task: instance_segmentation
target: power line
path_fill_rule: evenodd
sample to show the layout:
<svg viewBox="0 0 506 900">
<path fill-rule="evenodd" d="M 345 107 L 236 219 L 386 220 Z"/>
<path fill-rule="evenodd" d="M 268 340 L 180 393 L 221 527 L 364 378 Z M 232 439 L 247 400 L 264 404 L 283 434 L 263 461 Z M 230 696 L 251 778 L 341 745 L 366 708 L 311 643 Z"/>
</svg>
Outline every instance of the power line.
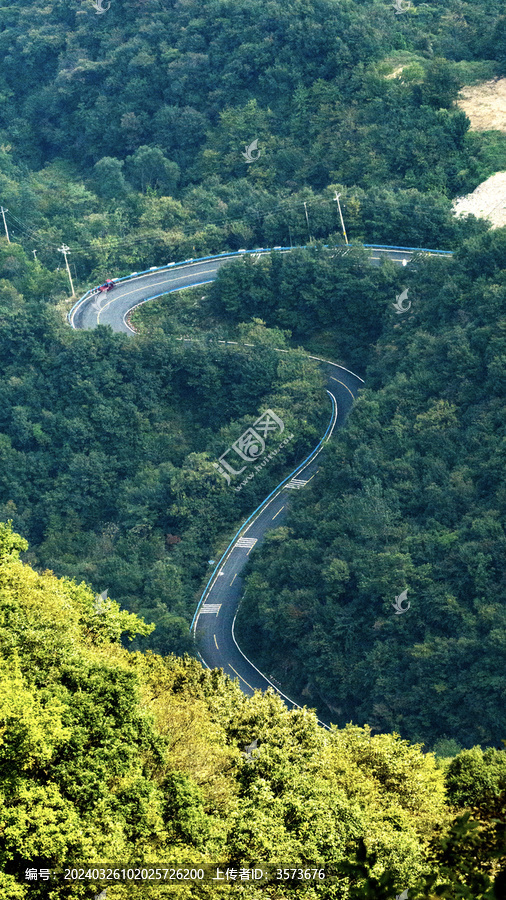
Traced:
<svg viewBox="0 0 506 900">
<path fill-rule="evenodd" d="M 299 206 L 304 206 L 306 221 L 309 228 L 307 205 L 329 205 L 332 201 L 326 198 L 314 197 L 306 200 L 295 200 L 289 197 L 275 206 L 264 210 L 249 208 L 248 212 L 257 221 L 251 223 L 247 214 L 230 220 L 225 217 L 215 220 L 183 226 L 180 230 L 185 237 L 194 233 L 199 226 L 204 229 L 209 226 L 221 226 L 239 223 L 252 224 L 259 224 L 261 219 L 279 212 L 295 210 Z M 100 242 L 100 248 L 114 250 L 122 246 L 129 246 L 149 241 L 161 236 L 160 232 L 151 232 L 142 236 L 135 236 L 124 238 L 119 236 L 111 238 L 108 243 Z M 15 222 L 17 227 L 28 236 L 37 241 L 49 250 L 61 252 L 61 248 L 48 243 L 35 232 L 10 213 L 9 217 Z M 67 252 L 82 254 L 95 250 L 92 243 L 68 248 Z"/>
<path fill-rule="evenodd" d="M 52 245 L 46 243 L 43 239 L 38 236 L 38 233 L 32 230 L 19 220 L 11 213 L 9 213 L 9 219 L 15 221 L 15 227 L 19 229 L 25 233 L 29 237 L 37 241 L 42 244 L 46 248 L 54 251 L 58 249 L 56 244 Z"/>
<path fill-rule="evenodd" d="M 300 200 L 293 201 L 293 198 L 288 198 L 275 206 L 265 210 L 248 208 L 250 213 L 258 220 L 281 210 L 284 211 L 287 206 L 294 208 L 309 203 L 322 203 L 327 205 L 330 201 L 326 199 L 316 197 L 306 201 Z M 197 222 L 193 225 L 183 226 L 180 230 L 184 235 L 194 233 L 196 227 L 205 227 L 211 225 L 217 226 L 242 222 L 248 222 L 248 216 L 244 214 L 242 216 L 232 219 L 225 217 L 201 223 Z M 138 243 L 151 239 L 157 235 L 152 232 L 142 237 L 122 238 L 118 236 L 112 239 L 106 244 L 102 243 L 101 246 L 114 248 L 122 244 Z M 60 249 L 55 245 L 49 244 L 35 232 L 19 220 L 11 212 L 10 217 L 20 229 L 33 238 L 44 244 L 47 248 L 55 250 Z M 72 252 L 85 252 L 89 249 L 93 249 L 91 243 L 71 248 Z"/>
</svg>

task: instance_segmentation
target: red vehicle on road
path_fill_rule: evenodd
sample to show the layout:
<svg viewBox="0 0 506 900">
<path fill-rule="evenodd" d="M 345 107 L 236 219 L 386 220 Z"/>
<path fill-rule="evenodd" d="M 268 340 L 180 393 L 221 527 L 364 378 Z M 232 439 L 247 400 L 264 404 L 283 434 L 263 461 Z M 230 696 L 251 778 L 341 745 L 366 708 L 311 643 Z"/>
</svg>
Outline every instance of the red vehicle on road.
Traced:
<svg viewBox="0 0 506 900">
<path fill-rule="evenodd" d="M 109 279 L 104 283 L 104 284 L 99 286 L 99 291 L 101 292 L 105 292 L 109 291 L 115 286 L 115 282 Z"/>
</svg>

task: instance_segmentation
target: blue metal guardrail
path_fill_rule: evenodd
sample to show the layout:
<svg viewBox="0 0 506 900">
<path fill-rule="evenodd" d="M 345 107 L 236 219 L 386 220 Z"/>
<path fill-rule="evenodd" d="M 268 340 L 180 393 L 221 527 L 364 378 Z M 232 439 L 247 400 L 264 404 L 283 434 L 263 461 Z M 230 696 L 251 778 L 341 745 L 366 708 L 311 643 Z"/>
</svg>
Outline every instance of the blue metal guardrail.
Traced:
<svg viewBox="0 0 506 900">
<path fill-rule="evenodd" d="M 431 253 L 436 255 L 451 256 L 453 255 L 452 251 L 446 251 L 435 249 L 423 248 L 401 247 L 389 245 L 380 245 L 376 244 L 372 245 L 367 244 L 363 244 L 364 247 L 371 249 L 379 249 L 405 251 L 414 252 Z"/>
<path fill-rule="evenodd" d="M 273 248 L 259 248 L 251 250 L 242 250 L 229 252 L 197 258 L 193 258 L 178 262 L 172 262 L 163 266 L 153 267 L 139 272 L 135 272 L 115 279 L 115 285 L 131 279 L 176 267 L 182 266 L 192 263 L 196 264 L 207 261 L 227 258 L 245 254 L 269 253 L 275 250 L 286 251 L 304 248 L 308 245 L 298 245 L 294 247 L 287 247 L 277 246 Z M 418 248 L 371 244 L 356 245 L 351 243 L 348 247 L 363 246 L 368 249 L 388 250 L 429 253 L 444 256 L 453 256 L 452 252 L 425 248 Z M 73 327 L 73 316 L 78 307 L 90 296 L 98 290 L 98 285 L 87 291 L 73 306 L 67 315 L 68 322 Z M 347 245 L 339 245 L 334 249 L 345 249 Z M 324 245 L 327 249 L 329 245 Z"/>
</svg>

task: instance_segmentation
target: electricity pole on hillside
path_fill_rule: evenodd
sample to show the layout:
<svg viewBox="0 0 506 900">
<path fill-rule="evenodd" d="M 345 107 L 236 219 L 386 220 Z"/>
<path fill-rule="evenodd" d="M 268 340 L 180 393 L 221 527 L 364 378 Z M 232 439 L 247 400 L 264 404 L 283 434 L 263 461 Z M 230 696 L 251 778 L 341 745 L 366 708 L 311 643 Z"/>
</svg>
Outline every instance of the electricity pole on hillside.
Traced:
<svg viewBox="0 0 506 900">
<path fill-rule="evenodd" d="M 71 273 L 67 258 L 67 253 L 70 249 L 69 247 L 62 243 L 62 247 L 57 249 L 62 252 L 64 256 L 67 272 L 69 278 L 72 294 L 72 298 L 75 294 Z"/>
<path fill-rule="evenodd" d="M 343 218 L 340 204 L 339 200 L 340 196 L 336 190 L 335 195 L 335 201 L 337 202 L 341 223 L 342 229 L 346 244 L 349 244 L 346 232 Z"/>
<path fill-rule="evenodd" d="M 3 219 L 7 240 L 10 244 L 10 239 L 9 235 L 6 221 L 5 217 L 5 213 L 9 211 L 8 210 L 3 208 L 1 205 L 0 209 Z"/>
<path fill-rule="evenodd" d="M 309 240 L 310 244 L 312 240 L 310 230 L 308 215 L 307 208 L 307 204 L 305 200 L 304 202 L 305 214 L 308 230 Z"/>
</svg>

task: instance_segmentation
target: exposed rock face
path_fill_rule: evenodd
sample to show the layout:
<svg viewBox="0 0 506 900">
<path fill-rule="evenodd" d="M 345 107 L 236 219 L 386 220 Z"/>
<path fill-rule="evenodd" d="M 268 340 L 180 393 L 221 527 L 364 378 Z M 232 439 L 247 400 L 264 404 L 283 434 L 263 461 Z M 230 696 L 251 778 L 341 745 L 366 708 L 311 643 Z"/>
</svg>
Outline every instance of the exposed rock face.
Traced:
<svg viewBox="0 0 506 900">
<path fill-rule="evenodd" d="M 454 201 L 453 206 L 455 214 L 462 215 L 471 213 L 478 217 L 490 219 L 492 227 L 497 228 L 506 225 L 506 172 L 500 172 L 492 176 L 482 183 L 471 193 Z"/>
</svg>

